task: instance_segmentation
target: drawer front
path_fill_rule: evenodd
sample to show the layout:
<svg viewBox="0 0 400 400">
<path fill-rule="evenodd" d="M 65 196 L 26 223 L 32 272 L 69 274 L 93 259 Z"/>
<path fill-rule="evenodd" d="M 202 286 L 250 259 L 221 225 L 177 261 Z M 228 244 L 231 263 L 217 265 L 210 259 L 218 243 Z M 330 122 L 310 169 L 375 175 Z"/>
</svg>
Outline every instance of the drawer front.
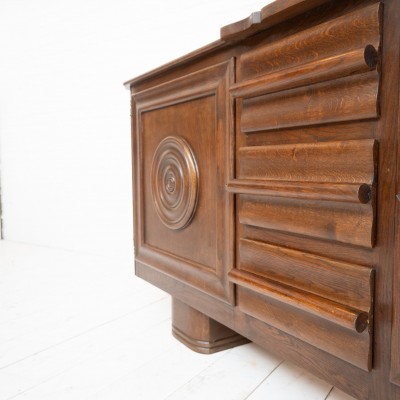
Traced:
<svg viewBox="0 0 400 400">
<path fill-rule="evenodd" d="M 136 124 L 133 137 L 134 151 L 135 228 L 136 262 L 145 264 L 227 302 L 232 302 L 232 291 L 226 281 L 226 268 L 229 263 L 231 245 L 225 240 L 224 232 L 232 222 L 233 212 L 231 196 L 222 190 L 226 181 L 225 154 L 227 148 L 229 115 L 226 106 L 228 91 L 233 69 L 233 62 L 225 62 L 133 95 L 133 102 Z"/>
<path fill-rule="evenodd" d="M 264 95 L 243 99 L 241 111 L 241 131 L 250 133 L 260 131 L 268 131 L 277 129 L 316 125 L 337 122 L 369 119 L 378 117 L 378 98 L 379 76 L 376 71 L 371 71 L 359 75 L 341 78 L 333 81 L 313 84 L 305 88 L 302 87 Z"/>
<path fill-rule="evenodd" d="M 236 109 L 236 154 L 235 177 L 228 184 L 228 191 L 236 195 L 236 263 L 229 275 L 231 281 L 237 285 L 237 304 L 241 311 L 366 371 L 372 368 L 374 273 L 373 265 L 376 227 L 376 182 L 379 148 L 375 135 L 379 118 L 381 5 L 376 3 L 266 44 L 262 42 L 238 58 L 238 82 L 231 89 Z"/>
<path fill-rule="evenodd" d="M 297 79 L 304 79 L 307 75 L 317 77 L 321 68 L 325 68 L 325 73 L 331 73 L 337 69 L 345 69 L 349 72 L 354 68 L 358 69 L 355 55 L 360 48 L 363 53 L 366 46 L 371 46 L 376 49 L 380 46 L 381 4 L 376 3 L 348 13 L 343 11 L 344 15 L 318 23 L 311 27 L 280 39 L 254 45 L 240 56 L 238 62 L 238 79 L 242 81 L 258 78 L 268 74 L 270 78 L 280 76 L 278 85 L 284 84 L 285 76 L 293 82 Z M 348 60 L 345 65 L 339 61 L 344 58 Z M 301 69 L 301 76 L 297 76 Z"/>
</svg>

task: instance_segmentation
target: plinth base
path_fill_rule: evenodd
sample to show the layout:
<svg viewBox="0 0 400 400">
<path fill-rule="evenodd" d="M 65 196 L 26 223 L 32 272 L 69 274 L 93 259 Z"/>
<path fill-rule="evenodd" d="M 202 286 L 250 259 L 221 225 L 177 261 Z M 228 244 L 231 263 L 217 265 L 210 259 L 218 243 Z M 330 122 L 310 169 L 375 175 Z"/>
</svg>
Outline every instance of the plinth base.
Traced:
<svg viewBox="0 0 400 400">
<path fill-rule="evenodd" d="M 238 334 L 230 329 L 193 308 L 174 298 L 172 300 L 172 333 L 175 338 L 194 351 L 205 354 L 210 354 L 238 346 L 249 342 L 249 340 Z"/>
</svg>

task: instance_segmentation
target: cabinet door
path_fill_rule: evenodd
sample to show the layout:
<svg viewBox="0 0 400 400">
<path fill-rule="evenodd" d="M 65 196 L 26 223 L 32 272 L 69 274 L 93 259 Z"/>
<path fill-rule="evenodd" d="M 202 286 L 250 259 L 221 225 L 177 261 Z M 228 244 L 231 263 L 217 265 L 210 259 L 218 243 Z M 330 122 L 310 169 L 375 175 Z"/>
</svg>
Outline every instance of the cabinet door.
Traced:
<svg viewBox="0 0 400 400">
<path fill-rule="evenodd" d="M 232 196 L 224 190 L 227 175 L 229 171 L 228 143 L 230 126 L 228 92 L 230 81 L 233 77 L 233 61 L 228 61 L 173 80 L 133 95 L 133 156 L 136 268 L 137 274 L 141 264 L 152 267 L 178 280 L 227 302 L 231 302 L 233 295 L 226 278 L 226 270 L 231 263 L 230 259 L 232 246 L 226 232 L 230 232 L 233 215 Z"/>
</svg>

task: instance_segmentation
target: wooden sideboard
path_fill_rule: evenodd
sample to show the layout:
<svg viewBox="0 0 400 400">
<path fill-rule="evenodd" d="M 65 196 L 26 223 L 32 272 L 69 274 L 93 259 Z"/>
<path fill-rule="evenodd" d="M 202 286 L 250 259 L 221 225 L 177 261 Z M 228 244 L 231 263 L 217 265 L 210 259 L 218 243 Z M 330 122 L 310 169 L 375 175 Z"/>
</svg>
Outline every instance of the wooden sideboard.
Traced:
<svg viewBox="0 0 400 400">
<path fill-rule="evenodd" d="M 195 351 L 210 353 L 238 345 L 250 340 L 300 365 L 356 398 L 384 400 L 400 399 L 400 175 L 397 164 L 400 157 L 399 130 L 400 0 L 366 1 L 278 0 L 245 19 L 222 28 L 218 41 L 126 83 L 131 91 L 133 177 L 136 274 L 171 294 L 173 298 L 173 335 Z"/>
</svg>

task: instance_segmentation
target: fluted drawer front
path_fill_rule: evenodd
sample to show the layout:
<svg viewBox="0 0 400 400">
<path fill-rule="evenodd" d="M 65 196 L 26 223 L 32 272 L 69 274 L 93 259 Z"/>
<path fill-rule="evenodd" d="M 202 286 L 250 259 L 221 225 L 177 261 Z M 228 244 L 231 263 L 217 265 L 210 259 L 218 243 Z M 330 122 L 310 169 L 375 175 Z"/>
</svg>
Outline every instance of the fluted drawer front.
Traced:
<svg viewBox="0 0 400 400">
<path fill-rule="evenodd" d="M 370 337 L 370 333 L 367 329 L 361 333 L 351 330 L 322 318 L 314 314 L 304 311 L 283 302 L 275 298 L 268 297 L 253 289 L 249 289 L 249 286 L 239 285 L 237 292 L 238 305 L 242 311 L 274 327 L 339 358 L 363 370 L 367 371 L 371 369 L 372 363 L 372 357 Z"/>
<path fill-rule="evenodd" d="M 247 133 L 348 121 L 375 119 L 379 117 L 379 74 L 382 6 L 377 3 L 292 34 L 279 40 L 261 44 L 242 54 L 238 61 L 238 83 L 231 88 L 232 95 L 238 99 L 239 108 L 238 112 L 241 131 Z"/>
<path fill-rule="evenodd" d="M 236 109 L 236 173 L 227 184 L 227 190 L 236 195 L 236 265 L 229 275 L 229 280 L 237 285 L 237 303 L 241 311 L 364 370 L 372 369 L 372 346 L 374 283 L 375 270 L 372 261 L 376 237 L 376 199 L 379 144 L 374 134 L 380 115 L 381 4 L 376 3 L 336 17 L 276 40 L 261 42 L 242 54 L 238 61 L 238 80 L 231 90 Z M 325 251 L 332 246 L 344 252 Z"/>
<path fill-rule="evenodd" d="M 374 177 L 377 159 L 377 142 L 372 139 L 316 143 L 294 144 L 244 147 L 240 148 L 238 153 L 239 163 L 238 179 L 265 179 L 270 181 L 325 182 L 354 184 L 359 183 L 372 184 Z"/>
<path fill-rule="evenodd" d="M 246 98 L 242 100 L 241 129 L 244 133 L 310 125 L 323 124 L 334 122 L 376 118 L 379 114 L 378 101 L 379 75 L 375 70 L 361 75 L 351 76 L 331 81 L 315 84 L 308 87 L 302 87 L 256 97 Z"/>
<path fill-rule="evenodd" d="M 230 280 L 238 286 L 238 306 L 242 311 L 321 349 L 345 360 L 364 370 L 371 370 L 371 346 L 370 335 L 372 331 L 373 309 L 374 270 L 372 266 L 345 262 L 318 255 L 250 239 L 240 239 L 238 245 L 238 267 L 229 273 Z"/>
<path fill-rule="evenodd" d="M 289 232 L 295 234 L 308 236 L 366 247 L 372 247 L 374 243 L 374 219 L 373 210 L 369 205 L 350 203 L 322 201 L 311 201 L 281 197 L 238 195 L 238 215 L 240 223 L 272 230 Z"/>
<path fill-rule="evenodd" d="M 246 80 L 266 74 L 270 74 L 279 71 L 298 65 L 309 63 L 318 60 L 328 59 L 338 54 L 343 54 L 349 51 L 370 45 L 376 48 L 380 45 L 380 35 L 381 5 L 376 3 L 304 30 L 277 41 L 271 41 L 254 47 L 239 58 L 238 67 L 239 80 Z"/>
<path fill-rule="evenodd" d="M 363 265 L 335 260 L 331 258 L 271 244 L 255 240 L 239 239 L 240 270 L 255 274 L 268 280 L 306 292 L 351 308 L 366 312 L 370 311 L 372 299 L 373 268 L 369 265 Z"/>
</svg>

